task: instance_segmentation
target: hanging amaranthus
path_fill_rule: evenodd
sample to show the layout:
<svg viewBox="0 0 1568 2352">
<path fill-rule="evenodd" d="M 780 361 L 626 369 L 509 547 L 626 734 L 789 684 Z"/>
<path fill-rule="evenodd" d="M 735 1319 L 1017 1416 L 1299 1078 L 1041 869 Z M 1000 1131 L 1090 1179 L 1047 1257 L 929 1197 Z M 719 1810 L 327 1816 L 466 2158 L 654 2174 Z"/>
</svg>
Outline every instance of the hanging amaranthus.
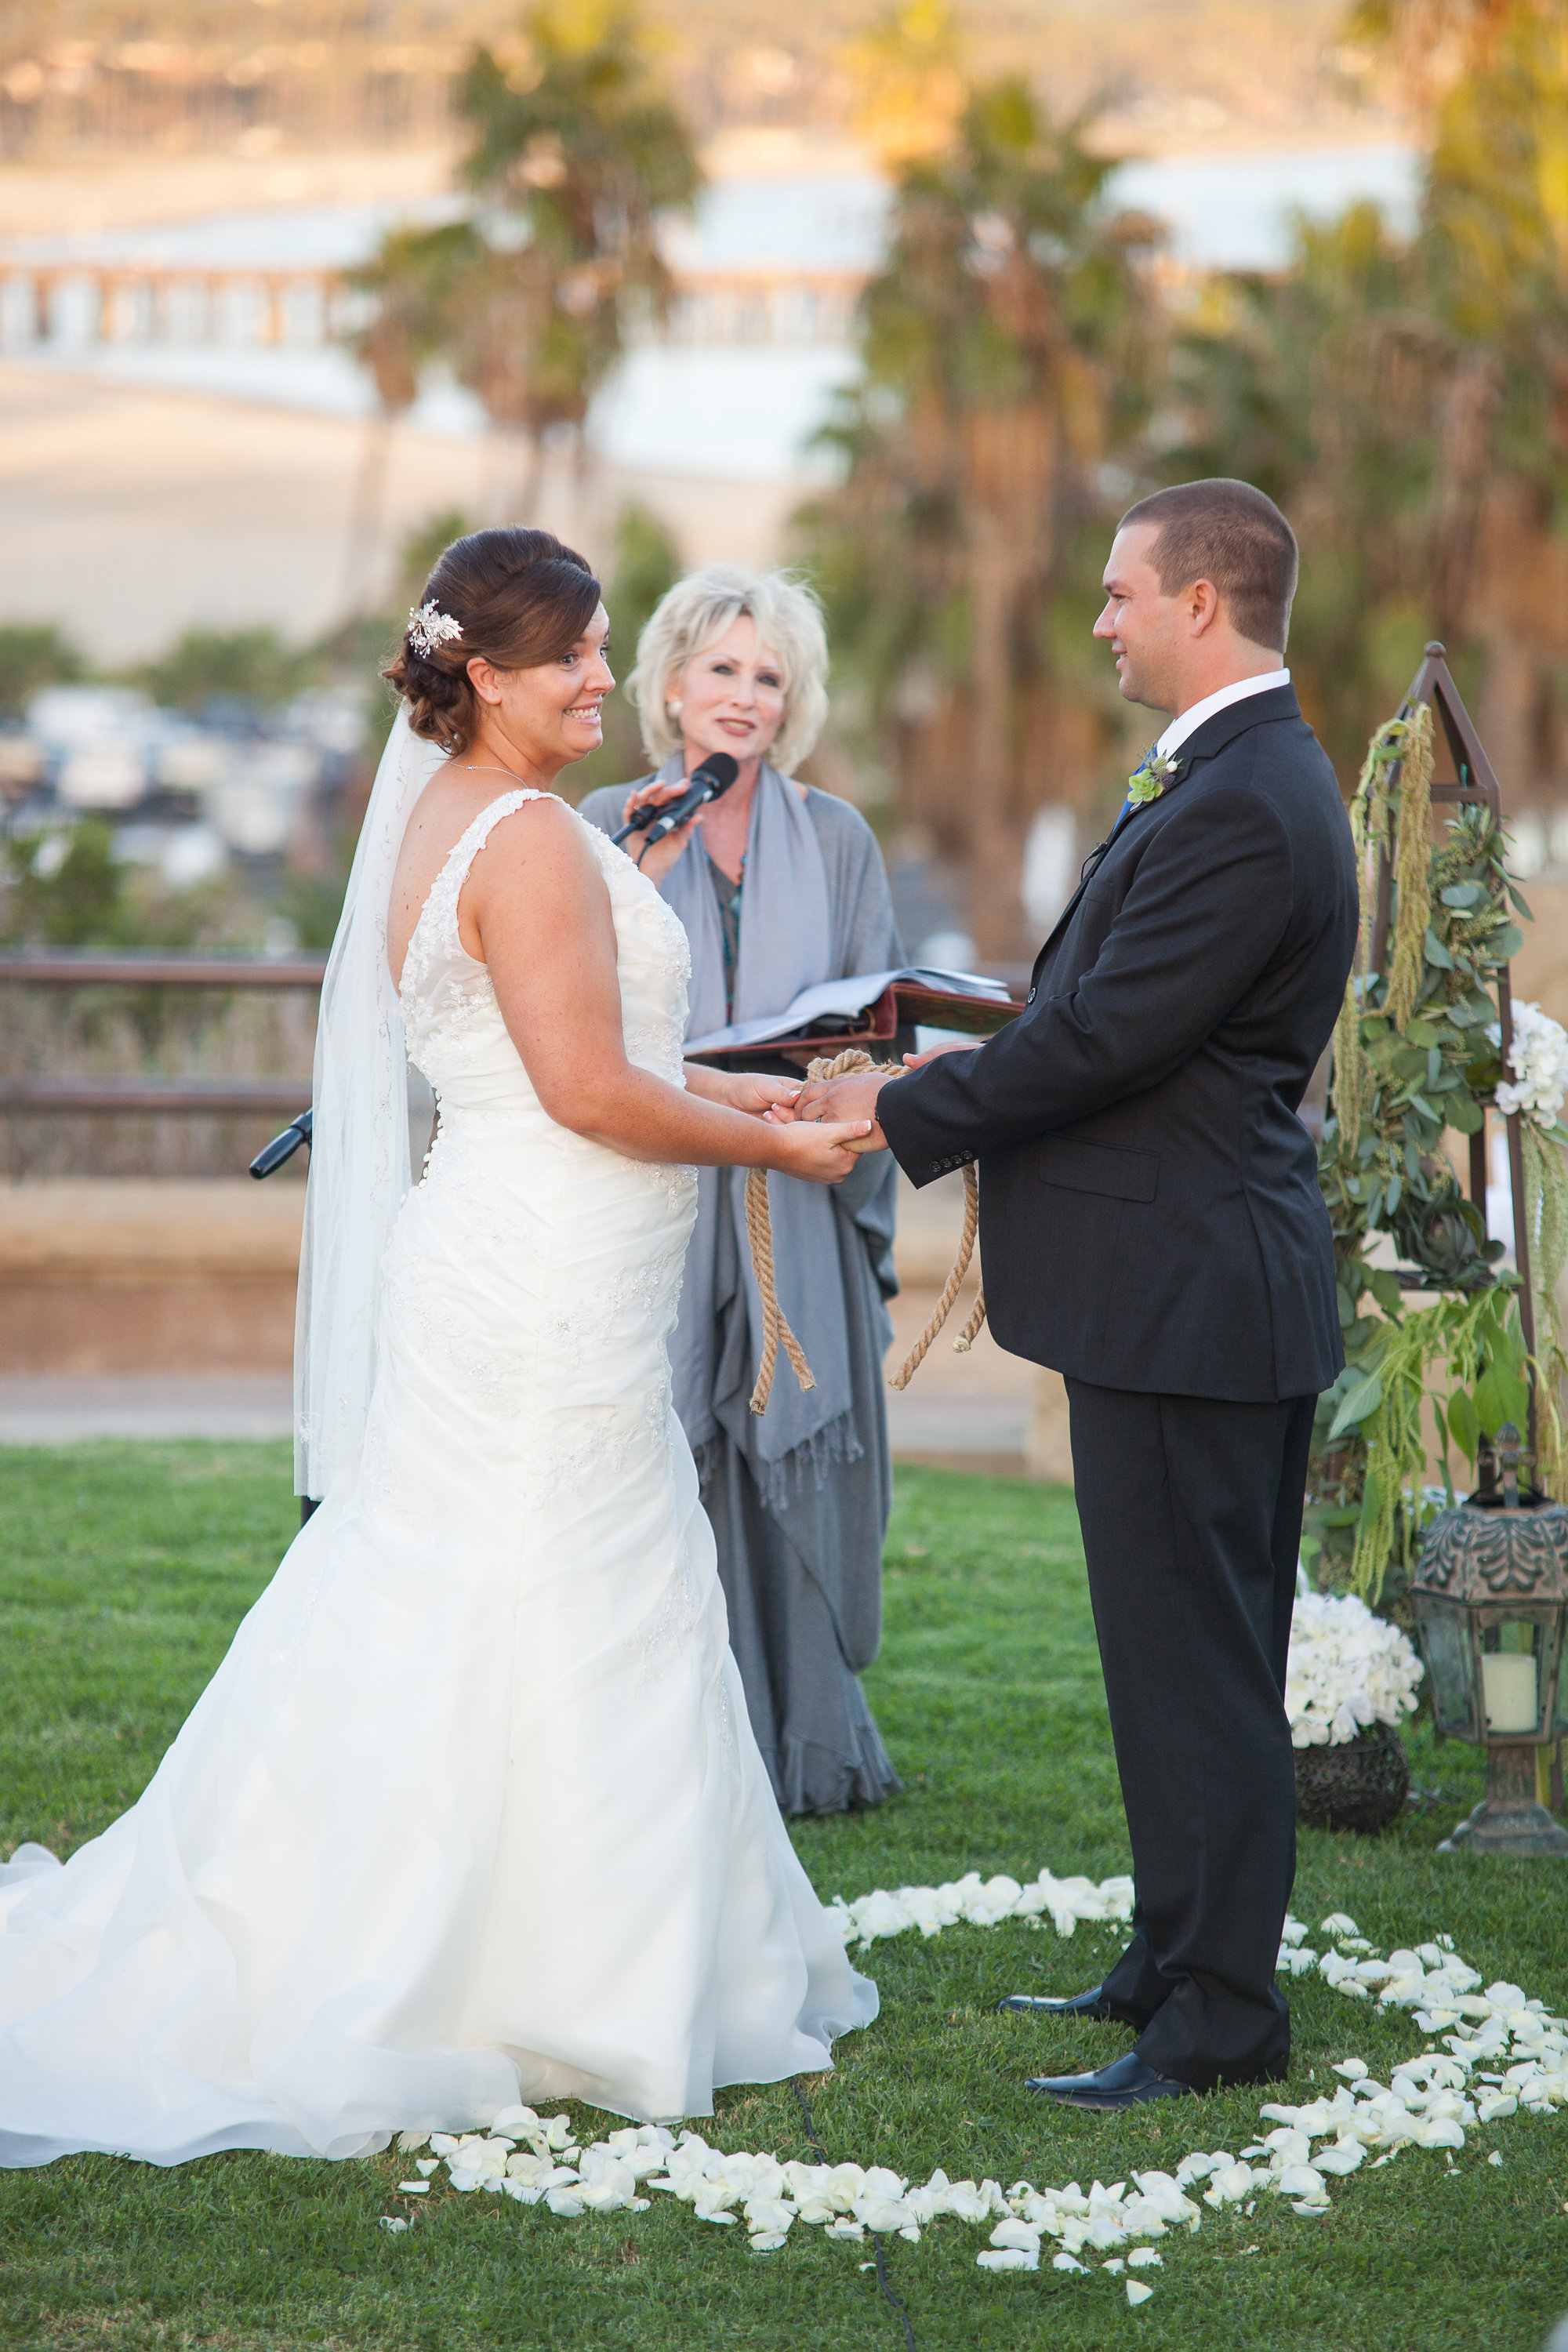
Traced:
<svg viewBox="0 0 1568 2352">
<path fill-rule="evenodd" d="M 1537 1482 L 1559 1501 L 1568 1496 L 1568 1467 L 1558 1402 L 1568 1391 L 1568 1361 L 1557 1304 L 1558 1286 L 1568 1261 L 1568 1158 L 1553 1136 L 1527 1117 L 1521 1120 L 1525 1219 L 1530 1261 L 1537 1371 Z"/>
<path fill-rule="evenodd" d="M 1433 768 L 1431 707 L 1420 703 L 1405 724 L 1401 766 L 1394 874 L 1394 902 L 1389 958 L 1386 1010 L 1395 1026 L 1402 1029 L 1413 1015 L 1424 976 L 1425 945 L 1431 915 L 1430 870 L 1432 849 L 1431 785 Z M 1394 790 L 1392 770 L 1385 771 L 1384 790 Z"/>
<path fill-rule="evenodd" d="M 1342 1152 L 1353 1153 L 1360 1139 L 1363 1117 L 1373 1089 L 1373 1078 L 1361 1044 L 1362 988 L 1370 972 L 1371 942 L 1375 903 L 1378 853 L 1387 847 L 1389 834 L 1390 774 L 1402 758 L 1409 722 L 1398 718 L 1387 722 L 1373 736 L 1349 810 L 1356 859 L 1359 907 L 1358 945 L 1334 1035 L 1332 1093 Z"/>
</svg>

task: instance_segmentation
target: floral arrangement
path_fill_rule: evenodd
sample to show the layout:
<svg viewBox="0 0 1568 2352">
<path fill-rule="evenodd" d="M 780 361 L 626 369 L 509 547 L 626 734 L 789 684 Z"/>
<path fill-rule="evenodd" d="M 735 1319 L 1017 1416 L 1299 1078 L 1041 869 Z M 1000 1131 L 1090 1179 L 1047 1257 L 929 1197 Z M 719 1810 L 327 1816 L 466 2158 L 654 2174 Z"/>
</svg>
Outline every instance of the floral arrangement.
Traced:
<svg viewBox="0 0 1568 2352">
<path fill-rule="evenodd" d="M 1146 805 L 1163 795 L 1168 786 L 1179 780 L 1184 762 L 1162 751 L 1154 745 L 1144 756 L 1128 781 L 1127 800 L 1130 806 L 1136 807 Z"/>
<path fill-rule="evenodd" d="M 631 2124 L 583 2148 L 566 2115 L 543 2118 L 523 2105 L 502 2109 L 486 2131 L 402 2134 L 396 2145 L 416 2176 L 397 2184 L 408 2201 L 444 2190 L 497 2195 L 567 2221 L 608 2212 L 642 2213 L 660 2193 L 687 2207 L 694 2221 L 743 2228 L 752 2251 L 766 2256 L 784 2249 L 797 2225 L 849 2246 L 893 2235 L 916 2247 L 937 2221 L 989 2229 L 989 2244 L 974 2259 L 988 2273 L 1033 2273 L 1042 2267 L 1120 2287 L 1130 2305 L 1147 2303 L 1181 2236 L 1199 2233 L 1206 2217 L 1273 2195 L 1305 2220 L 1331 2211 L 1331 2188 L 1415 2149 L 1443 2156 L 1449 2168 L 1471 2134 L 1523 2115 L 1548 2121 L 1568 2106 L 1568 2024 L 1510 1981 L 1486 1985 L 1445 1936 L 1382 1956 L 1344 1912 L 1321 1922 L 1321 1950 L 1309 1944 L 1306 1924 L 1288 1917 L 1279 1961 L 1282 1974 L 1316 1974 L 1341 1997 L 1409 2013 L 1428 2046 L 1394 2064 L 1386 2086 L 1353 2054 L 1334 2063 L 1335 2087 L 1302 2105 L 1266 2102 L 1258 2110 L 1257 2137 L 1236 2148 L 1194 2149 L 1167 2169 L 1132 2169 L 1125 2181 L 1039 2189 L 1027 2181 L 952 2179 L 940 2168 L 920 2185 L 887 2167 L 802 2162 L 766 2152 L 722 2151 L 694 2131 Z M 416 2226 L 420 2207 L 382 2216 L 382 2228 L 399 2233 Z M 878 1890 L 842 1909 L 849 1917 L 899 1899 Z M 1486 2161 L 1505 2163 L 1496 2146 Z"/>
<path fill-rule="evenodd" d="M 1525 1002 L 1512 1007 L 1512 1038 L 1508 1066 L 1512 1075 L 1497 1086 L 1495 1100 L 1503 1116 L 1521 1114 L 1548 1134 L 1557 1127 L 1564 1101 L 1568 1095 L 1568 1033 L 1536 1003 Z M 1500 1044 L 1500 1028 L 1494 1026 L 1490 1034 L 1494 1043 Z"/>
<path fill-rule="evenodd" d="M 1285 1706 L 1294 1748 L 1342 1744 L 1374 1723 L 1394 1726 L 1416 1706 L 1416 1688 L 1426 1670 L 1408 1637 L 1395 1625 L 1374 1614 L 1357 1596 L 1315 1594 L 1300 1596 L 1296 1603 L 1289 1646 Z"/>
<path fill-rule="evenodd" d="M 1536 1483 L 1552 1494 L 1568 1490 L 1568 1454 L 1556 1392 L 1568 1367 L 1556 1318 L 1554 1287 L 1568 1255 L 1568 1130 L 1557 1121 L 1568 1079 L 1568 1037 L 1535 1006 L 1520 1006 L 1507 1070 L 1500 1059 L 1498 989 L 1531 911 L 1507 874 L 1503 833 L 1485 806 L 1462 804 L 1439 832 L 1434 827 L 1432 710 L 1415 704 L 1374 733 L 1351 810 L 1362 892 L 1361 945 L 1335 1036 L 1333 1087 L 1320 1155 L 1320 1179 L 1332 1223 L 1346 1368 L 1318 1407 L 1306 1543 L 1321 1585 L 1336 1580 L 1397 1610 L 1425 1523 L 1453 1493 L 1446 1459 L 1451 1440 L 1471 1465 L 1508 1422 L 1525 1427 L 1531 1376 L 1516 1278 L 1500 1266 L 1503 1244 L 1487 1238 L 1479 1209 L 1465 1197 L 1445 1148 L 1446 1129 L 1478 1136 L 1492 1102 L 1505 1114 L 1527 1108 L 1522 1141 L 1535 1340 Z M 1369 1262 L 1369 1246 L 1381 1232 L 1438 1302 L 1407 1312 L 1399 1273 Z M 1390 860 L 1392 889 L 1382 971 L 1371 966 L 1381 858 Z M 1429 1405 L 1445 1465 L 1444 1488 L 1426 1486 Z M 1428 1383 L 1441 1365 L 1450 1386 L 1441 1396 Z"/>
</svg>

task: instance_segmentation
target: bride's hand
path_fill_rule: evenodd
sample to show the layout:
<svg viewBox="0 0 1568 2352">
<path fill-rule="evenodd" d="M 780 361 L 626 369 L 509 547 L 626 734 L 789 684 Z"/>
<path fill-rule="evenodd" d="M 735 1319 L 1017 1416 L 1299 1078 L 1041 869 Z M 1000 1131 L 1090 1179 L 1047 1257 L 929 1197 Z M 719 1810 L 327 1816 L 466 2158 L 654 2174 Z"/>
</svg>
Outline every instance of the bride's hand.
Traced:
<svg viewBox="0 0 1568 2352">
<path fill-rule="evenodd" d="M 904 1067 L 913 1070 L 924 1067 L 938 1058 L 950 1053 L 973 1051 L 985 1040 L 976 1037 L 949 1040 L 918 1054 L 905 1054 L 902 1058 Z"/>
<path fill-rule="evenodd" d="M 785 1174 L 821 1183 L 837 1183 L 851 1172 L 861 1151 L 883 1148 L 880 1131 L 872 1120 L 864 1119 L 842 1122 L 814 1121 L 780 1124 L 774 1128 L 778 1144 L 765 1163 Z"/>
<path fill-rule="evenodd" d="M 759 1073 L 727 1073 L 727 1090 L 721 1098 L 731 1108 L 754 1117 L 771 1116 L 786 1122 L 792 1118 L 801 1089 L 801 1083 Z"/>
</svg>

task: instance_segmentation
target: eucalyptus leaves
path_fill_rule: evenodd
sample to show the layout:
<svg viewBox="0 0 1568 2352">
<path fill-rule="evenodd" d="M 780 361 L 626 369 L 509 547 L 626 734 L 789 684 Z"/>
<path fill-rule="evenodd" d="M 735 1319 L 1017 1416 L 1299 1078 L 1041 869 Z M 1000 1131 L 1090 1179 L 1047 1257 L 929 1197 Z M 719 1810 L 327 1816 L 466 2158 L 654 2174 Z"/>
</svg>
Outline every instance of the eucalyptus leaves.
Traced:
<svg viewBox="0 0 1568 2352">
<path fill-rule="evenodd" d="M 1508 1072 L 1500 1059 L 1498 982 L 1524 940 L 1515 918 L 1531 912 L 1506 874 L 1503 835 L 1485 806 L 1462 803 L 1436 836 L 1432 802 L 1432 710 L 1419 704 L 1376 732 L 1351 807 L 1363 898 L 1360 949 L 1335 1035 L 1333 1092 L 1320 1153 L 1320 1177 L 1333 1228 L 1346 1370 L 1320 1403 L 1307 1542 L 1363 1594 L 1397 1598 L 1387 1572 L 1411 1565 L 1423 1522 L 1452 1493 L 1449 1446 L 1474 1466 L 1481 1443 L 1510 1422 L 1523 1430 L 1530 1401 L 1525 1342 L 1511 1276 L 1500 1273 L 1503 1244 L 1487 1239 L 1481 1213 L 1465 1195 L 1444 1146 L 1445 1131 L 1479 1135 L 1489 1104 L 1515 1108 L 1510 1090 L 1544 1104 L 1560 1064 L 1526 1007 Z M 1568 1181 L 1555 1141 L 1531 1128 L 1527 1145 L 1529 1234 L 1548 1265 L 1556 1246 L 1568 1256 Z M 1547 1339 L 1537 1454 L 1544 1484 L 1562 1483 L 1562 1437 L 1550 1378 L 1560 1365 L 1550 1292 L 1536 1286 L 1538 1349 Z M 1394 1267 L 1369 1263 L 1369 1244 L 1382 1233 L 1425 1287 L 1450 1295 L 1410 1313 Z M 1423 1404 L 1429 1400 L 1444 1469 L 1444 1489 L 1427 1491 Z M 1379 867 L 1385 860 L 1390 881 L 1377 967 Z M 1446 1368 L 1441 1388 L 1427 1387 L 1436 1366 Z"/>
</svg>

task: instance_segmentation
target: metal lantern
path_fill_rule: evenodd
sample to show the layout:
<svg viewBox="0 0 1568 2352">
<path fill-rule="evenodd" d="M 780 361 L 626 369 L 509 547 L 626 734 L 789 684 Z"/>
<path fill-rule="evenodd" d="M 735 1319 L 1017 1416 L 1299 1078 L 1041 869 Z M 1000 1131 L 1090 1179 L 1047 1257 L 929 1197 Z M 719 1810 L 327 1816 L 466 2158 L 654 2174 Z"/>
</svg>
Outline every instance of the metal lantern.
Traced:
<svg viewBox="0 0 1568 2352">
<path fill-rule="evenodd" d="M 1439 1733 L 1486 1746 L 1488 1759 L 1487 1797 L 1437 1850 L 1519 1854 L 1568 1854 L 1568 1834 L 1536 1799 L 1535 1751 L 1568 1732 L 1568 1507 L 1518 1491 L 1518 1433 L 1510 1426 L 1500 1436 L 1500 1492 L 1486 1462 L 1480 1487 L 1467 1502 L 1440 1513 L 1426 1533 L 1409 1589 Z"/>
</svg>

